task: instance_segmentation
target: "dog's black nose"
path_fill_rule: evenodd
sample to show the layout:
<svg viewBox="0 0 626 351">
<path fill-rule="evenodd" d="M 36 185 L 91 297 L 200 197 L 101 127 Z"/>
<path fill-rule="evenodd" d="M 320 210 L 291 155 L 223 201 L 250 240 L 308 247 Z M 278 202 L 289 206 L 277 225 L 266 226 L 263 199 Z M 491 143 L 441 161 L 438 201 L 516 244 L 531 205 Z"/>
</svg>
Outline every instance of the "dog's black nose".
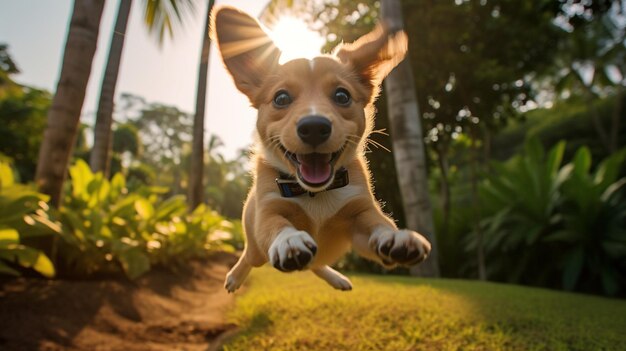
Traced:
<svg viewBox="0 0 626 351">
<path fill-rule="evenodd" d="M 324 117 L 318 116 L 308 116 L 297 122 L 297 132 L 302 141 L 314 147 L 326 141 L 330 137 L 332 130 L 332 126 L 330 120 Z"/>
</svg>

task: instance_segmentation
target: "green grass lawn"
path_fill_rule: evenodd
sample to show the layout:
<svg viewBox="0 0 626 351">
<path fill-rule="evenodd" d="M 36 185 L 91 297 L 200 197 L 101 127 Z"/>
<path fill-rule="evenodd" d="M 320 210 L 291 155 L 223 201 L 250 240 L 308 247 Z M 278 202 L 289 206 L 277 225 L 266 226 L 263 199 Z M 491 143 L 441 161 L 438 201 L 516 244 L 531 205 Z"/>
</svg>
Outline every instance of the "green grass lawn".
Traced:
<svg viewBox="0 0 626 351">
<path fill-rule="evenodd" d="M 455 280 L 363 275 L 350 276 L 354 286 L 351 292 L 336 291 L 309 272 L 287 274 L 265 267 L 253 271 L 245 291 L 239 294 L 231 319 L 242 327 L 240 332 L 228 341 L 223 350 L 394 350 L 626 350 L 626 301 L 500 284 Z"/>
</svg>

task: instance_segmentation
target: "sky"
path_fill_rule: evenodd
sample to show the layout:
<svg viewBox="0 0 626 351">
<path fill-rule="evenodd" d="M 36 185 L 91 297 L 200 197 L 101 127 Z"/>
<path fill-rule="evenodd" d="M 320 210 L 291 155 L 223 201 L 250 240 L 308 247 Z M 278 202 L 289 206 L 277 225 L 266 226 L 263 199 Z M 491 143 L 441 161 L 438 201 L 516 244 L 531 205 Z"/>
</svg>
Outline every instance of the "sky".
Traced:
<svg viewBox="0 0 626 351">
<path fill-rule="evenodd" d="M 184 111 L 193 113 L 195 109 L 197 74 L 207 1 L 200 0 L 195 13 L 188 17 L 183 28 L 176 32 L 174 40 L 167 39 L 160 48 L 155 38 L 149 34 L 143 22 L 142 0 L 134 0 L 131 11 L 116 91 L 117 98 L 121 93 L 129 93 L 144 97 L 147 102 L 156 102 L 175 106 Z M 13 78 L 23 84 L 54 91 L 59 77 L 64 46 L 73 4 L 73 0 L 0 0 L 0 42 L 9 44 L 9 52 L 22 72 Z M 246 97 L 237 91 L 230 77 L 224 68 L 216 50 L 211 47 L 206 118 L 205 129 L 207 134 L 216 134 L 223 140 L 224 146 L 221 151 L 227 159 L 235 157 L 238 149 L 244 148 L 251 144 L 257 111 L 251 107 Z M 107 0 L 102 19 L 97 48 L 81 117 L 82 122 L 93 125 L 97 102 L 119 0 Z M 216 4 L 231 4 L 257 17 L 268 2 L 263 0 L 217 0 Z"/>
</svg>

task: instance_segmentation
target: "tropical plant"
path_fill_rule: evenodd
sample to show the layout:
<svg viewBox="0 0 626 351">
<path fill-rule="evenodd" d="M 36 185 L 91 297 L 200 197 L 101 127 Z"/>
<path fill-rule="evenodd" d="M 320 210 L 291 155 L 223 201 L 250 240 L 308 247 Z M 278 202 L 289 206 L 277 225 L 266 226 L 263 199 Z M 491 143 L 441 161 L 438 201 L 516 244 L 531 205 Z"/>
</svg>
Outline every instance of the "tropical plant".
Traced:
<svg viewBox="0 0 626 351">
<path fill-rule="evenodd" d="M 66 269 L 75 274 L 88 275 L 98 272 L 107 272 L 116 271 L 120 267 L 129 278 L 133 279 L 148 271 L 153 264 L 171 266 L 181 264 L 194 257 L 201 257 L 214 248 L 229 248 L 222 242 L 230 237 L 230 232 L 233 228 L 232 224 L 213 211 L 202 205 L 188 215 L 184 196 L 176 196 L 163 200 L 161 196 L 169 191 L 166 187 L 143 187 L 132 193 L 127 192 L 125 177 L 119 173 L 113 176 L 111 180 L 104 178 L 102 173 L 93 173 L 85 162 L 80 160 L 70 168 L 71 182 L 70 192 L 66 196 L 65 205 L 58 211 L 63 227 L 63 236 L 65 245 L 60 248 Z"/>
<path fill-rule="evenodd" d="M 50 220 L 46 212 L 48 208 L 46 196 L 38 193 L 30 187 L 16 184 L 13 170 L 8 162 L 0 160 L 0 274 L 19 276 L 24 271 L 31 269 L 48 278 L 55 277 L 55 268 L 48 256 L 43 252 L 32 246 L 28 242 L 41 237 L 50 237 L 59 231 L 58 225 Z"/>
<path fill-rule="evenodd" d="M 563 289 L 574 290 L 614 295 L 626 287 L 626 214 L 626 177 L 619 178 L 619 171 L 626 157 L 626 148 L 605 159 L 593 172 L 591 153 L 587 147 L 582 147 L 577 152 L 572 162 L 563 168 L 571 175 L 562 185 L 563 202 L 561 213 L 562 228 L 545 237 L 545 241 L 559 245 L 563 272 L 562 277 Z"/>
<path fill-rule="evenodd" d="M 505 163 L 492 162 L 495 174 L 483 182 L 479 189 L 482 217 L 480 224 L 484 237 L 484 247 L 487 257 L 488 276 L 494 279 L 516 282 L 540 284 L 549 272 L 547 265 L 539 270 L 536 276 L 528 278 L 528 272 L 538 264 L 543 264 L 542 239 L 557 227 L 559 219 L 557 209 L 561 202 L 560 186 L 568 177 L 569 171 L 560 167 L 566 143 L 560 142 L 546 154 L 538 139 L 532 139 L 526 143 L 523 153 L 515 156 Z M 476 235 L 472 233 L 468 249 L 474 250 L 477 244 Z"/>
<path fill-rule="evenodd" d="M 611 295 L 619 293 L 626 285 L 626 194 L 625 190 L 626 178 L 619 178 L 620 169 L 626 157 L 626 149 L 607 158 L 592 172 L 591 151 L 586 147 L 579 148 L 572 162 L 561 167 L 566 142 L 560 142 L 546 153 L 536 138 L 527 141 L 523 153 L 515 156 L 505 163 L 493 162 L 492 167 L 495 171 L 480 185 L 480 197 L 483 214 L 480 224 L 484 233 L 488 272 L 490 279 Z M 469 237 L 467 249 L 472 251 L 476 244 L 475 234 Z"/>
</svg>

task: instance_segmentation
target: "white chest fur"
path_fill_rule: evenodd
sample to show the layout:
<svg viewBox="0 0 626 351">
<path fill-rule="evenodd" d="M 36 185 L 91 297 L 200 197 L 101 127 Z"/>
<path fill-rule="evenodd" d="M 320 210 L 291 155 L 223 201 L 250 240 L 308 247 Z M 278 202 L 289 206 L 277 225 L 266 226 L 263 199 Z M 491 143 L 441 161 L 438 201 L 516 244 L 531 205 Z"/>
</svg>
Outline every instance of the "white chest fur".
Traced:
<svg viewBox="0 0 626 351">
<path fill-rule="evenodd" d="M 361 196 L 367 191 L 364 187 L 356 185 L 348 185 L 344 187 L 318 193 L 312 197 L 306 194 L 295 197 L 283 198 L 278 194 L 272 195 L 287 201 L 292 202 L 301 207 L 310 218 L 314 224 L 318 226 L 322 224 L 327 220 L 334 216 L 343 206 L 356 197 Z"/>
<path fill-rule="evenodd" d="M 362 195 L 365 190 L 358 186 L 354 185 L 347 185 L 347 186 L 340 188 L 322 192 L 316 194 L 312 197 L 308 195 L 303 195 L 286 199 L 297 204 L 307 213 L 314 223 L 320 224 L 332 217 L 346 204 L 355 197 Z"/>
</svg>

